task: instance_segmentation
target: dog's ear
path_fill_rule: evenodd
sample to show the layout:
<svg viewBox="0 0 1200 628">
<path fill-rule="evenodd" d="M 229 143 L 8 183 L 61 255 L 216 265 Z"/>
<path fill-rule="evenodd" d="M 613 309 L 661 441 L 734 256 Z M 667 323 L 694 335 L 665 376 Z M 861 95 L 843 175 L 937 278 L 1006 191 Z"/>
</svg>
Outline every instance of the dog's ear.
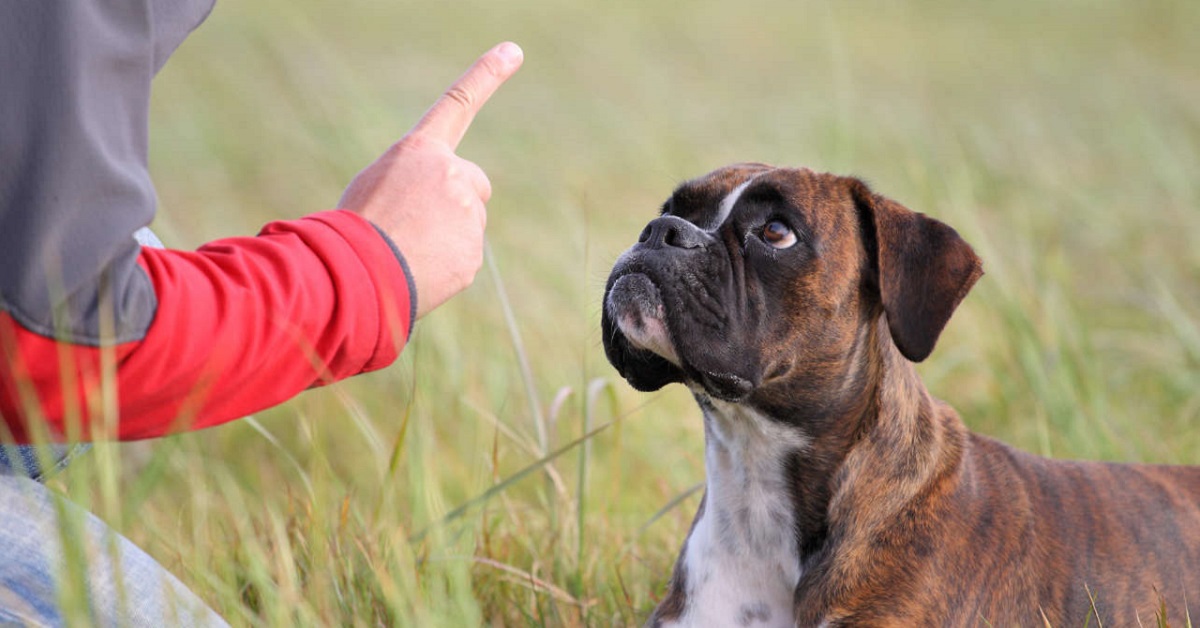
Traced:
<svg viewBox="0 0 1200 628">
<path fill-rule="evenodd" d="M 908 209 L 896 202 L 871 192 L 863 182 L 851 179 L 849 185 L 859 211 L 863 240 L 877 278 L 877 287 L 893 340 L 903 355 L 911 361 L 920 362 L 932 352 L 938 338 L 956 308 L 983 272 L 981 262 L 970 246 L 948 225 Z"/>
</svg>

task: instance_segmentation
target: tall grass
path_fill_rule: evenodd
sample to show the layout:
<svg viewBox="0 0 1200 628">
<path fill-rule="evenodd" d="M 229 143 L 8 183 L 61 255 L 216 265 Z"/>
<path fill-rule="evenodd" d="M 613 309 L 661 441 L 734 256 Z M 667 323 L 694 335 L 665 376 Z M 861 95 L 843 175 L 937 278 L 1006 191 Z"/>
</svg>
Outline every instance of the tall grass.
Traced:
<svg viewBox="0 0 1200 628">
<path fill-rule="evenodd" d="M 248 420 L 143 445 L 105 445 L 55 481 L 168 566 L 235 625 L 632 625 L 655 604 L 696 505 L 703 471 L 701 419 L 681 389 L 638 395 L 604 362 L 597 325 L 606 270 L 676 183 L 734 160 L 758 160 L 861 175 L 881 192 L 956 226 L 981 253 L 988 273 L 960 310 L 922 374 L 933 392 L 955 405 L 971 427 L 1041 454 L 1114 460 L 1200 463 L 1200 40 L 1200 5 L 1192 1 L 1006 3 L 781 1 L 583 4 L 561 0 L 445 3 L 265 1 L 219 3 L 209 22 L 186 42 L 158 79 L 153 107 L 152 168 L 162 207 L 155 227 L 170 246 L 186 247 L 333 206 L 346 182 L 406 129 L 475 55 L 501 39 L 515 39 L 526 49 L 526 66 L 479 116 L 460 152 L 490 173 L 489 265 L 472 288 L 420 323 L 397 366 L 314 392 Z"/>
</svg>

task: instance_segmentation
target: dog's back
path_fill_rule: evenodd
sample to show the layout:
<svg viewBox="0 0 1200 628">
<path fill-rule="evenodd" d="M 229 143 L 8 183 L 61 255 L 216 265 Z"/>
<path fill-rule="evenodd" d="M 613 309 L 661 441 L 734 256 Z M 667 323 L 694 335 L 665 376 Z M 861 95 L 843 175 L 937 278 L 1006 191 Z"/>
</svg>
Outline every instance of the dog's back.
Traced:
<svg viewBox="0 0 1200 628">
<path fill-rule="evenodd" d="M 1080 626 L 1100 618 L 1107 625 L 1151 625 L 1164 603 L 1171 621 L 1184 621 L 1187 602 L 1200 605 L 1200 583 L 1200 468 L 1194 467 L 1051 460 L 1023 452 L 989 438 L 971 434 L 963 466 L 964 478 L 957 490 L 977 505 L 958 518 L 961 534 L 947 533 L 945 553 L 957 596 L 997 589 L 1010 592 L 1004 596 L 984 595 L 980 598 L 1005 601 L 988 605 L 980 614 L 994 625 L 1041 623 L 1043 613 L 1052 626 Z M 1028 607 L 1020 608 L 1020 600 L 1028 601 Z"/>
</svg>

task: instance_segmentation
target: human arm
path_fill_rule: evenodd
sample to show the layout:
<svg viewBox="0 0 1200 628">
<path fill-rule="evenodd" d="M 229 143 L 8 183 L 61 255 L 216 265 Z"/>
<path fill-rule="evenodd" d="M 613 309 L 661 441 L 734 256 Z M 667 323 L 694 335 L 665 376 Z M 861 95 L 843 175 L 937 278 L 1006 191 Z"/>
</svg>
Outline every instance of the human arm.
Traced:
<svg viewBox="0 0 1200 628">
<path fill-rule="evenodd" d="M 27 80 L 67 86 L 38 108 L 15 98 L 4 102 L 41 126 L 5 125 L 0 168 L 0 237 L 14 246 L 0 248 L 0 327 L 0 413 L 11 438 L 22 443 L 43 426 L 55 439 L 142 438 L 218 424 L 275 404 L 307 388 L 385 366 L 395 358 L 415 320 L 414 303 L 421 303 L 421 315 L 449 296 L 444 285 L 428 280 L 430 299 L 417 299 L 426 270 L 408 273 L 402 261 L 413 254 L 394 249 L 388 239 L 405 245 L 429 225 L 391 216 L 378 202 L 268 225 L 258 237 L 217 241 L 192 252 L 140 249 L 130 235 L 153 217 L 153 194 L 145 168 L 145 99 L 158 46 L 115 45 L 99 36 L 80 40 L 24 39 L 12 33 L 38 33 L 32 24 L 1 20 L 14 38 L 0 36 L 8 64 L 19 69 L 50 47 L 72 73 L 95 62 L 113 76 L 70 75 L 63 77 L 28 74 Z M 374 187 L 401 196 L 419 158 L 427 165 L 453 161 L 440 149 L 436 159 L 409 149 Z M 106 136 L 55 135 L 63 129 L 95 130 L 96 111 L 109 113 L 121 134 L 114 142 Z M 116 4 L 79 3 L 12 3 L 19 8 L 43 4 L 105 12 Z M 436 209 L 436 185 L 412 192 L 427 212 Z M 74 168 L 65 174 L 59 161 L 43 159 L 47 146 L 61 149 Z M 63 198 L 63 176 L 81 187 Z M 456 177 L 441 187 L 445 198 L 452 198 Z M 81 78 L 94 91 L 80 94 L 73 79 Z M 452 269 L 458 262 L 445 260 L 425 267 Z M 105 26 L 112 26 L 114 16 L 105 14 Z M 62 37 L 79 35 L 63 27 Z M 71 172 L 92 176 L 69 178 Z"/>
</svg>

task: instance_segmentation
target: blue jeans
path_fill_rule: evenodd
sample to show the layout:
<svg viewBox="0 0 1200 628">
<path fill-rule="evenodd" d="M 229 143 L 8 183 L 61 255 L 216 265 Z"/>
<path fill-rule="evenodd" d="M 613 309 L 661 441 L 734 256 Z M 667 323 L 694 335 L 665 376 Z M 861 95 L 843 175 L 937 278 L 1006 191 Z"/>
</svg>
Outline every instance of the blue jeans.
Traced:
<svg viewBox="0 0 1200 628">
<path fill-rule="evenodd" d="M 32 479 L 15 475 L 0 475 L 0 625 L 41 626 L 62 626 L 68 623 L 101 626 L 224 626 L 228 625 L 161 565 L 127 539 L 119 535 L 98 518 Z M 61 602 L 74 599 L 66 611 Z"/>
<path fill-rule="evenodd" d="M 227 626 L 226 622 L 161 565 L 98 518 L 43 485 L 40 480 L 64 467 L 72 457 L 87 450 L 87 445 L 36 447 L 0 445 L 0 626 L 61 626 L 68 623 L 101 626 Z M 143 246 L 163 246 L 147 228 L 134 235 Z"/>
</svg>

